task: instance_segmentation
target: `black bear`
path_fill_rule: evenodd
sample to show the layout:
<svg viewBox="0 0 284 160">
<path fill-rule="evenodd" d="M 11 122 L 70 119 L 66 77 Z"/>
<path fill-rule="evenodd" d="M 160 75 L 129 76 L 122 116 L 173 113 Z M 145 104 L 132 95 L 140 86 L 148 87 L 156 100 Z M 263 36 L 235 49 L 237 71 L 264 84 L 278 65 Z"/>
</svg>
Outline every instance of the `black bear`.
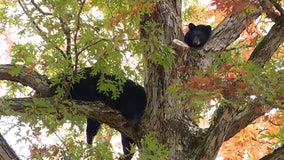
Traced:
<svg viewBox="0 0 284 160">
<path fill-rule="evenodd" d="M 211 31 L 211 26 L 209 25 L 199 25 L 195 26 L 193 23 L 189 23 L 188 27 L 189 29 L 189 31 L 185 34 L 184 38 L 184 42 L 188 44 L 190 47 L 197 48 L 202 46 L 206 43 L 209 38 Z"/>
<path fill-rule="evenodd" d="M 82 78 L 79 82 L 74 84 L 71 89 L 70 94 L 71 98 L 76 100 L 93 101 L 101 101 L 107 104 L 114 109 L 118 110 L 127 120 L 129 125 L 134 125 L 138 123 L 144 112 L 145 107 L 147 102 L 146 94 L 144 88 L 131 80 L 126 80 L 123 86 L 123 90 L 117 98 L 113 99 L 105 94 L 99 92 L 97 88 L 100 79 L 102 75 L 98 74 L 90 77 L 91 68 L 85 68 L 85 78 Z M 87 127 L 86 131 L 87 143 L 91 145 L 93 141 L 93 139 L 97 133 L 101 125 L 98 121 L 88 118 L 87 121 Z M 122 144 L 124 153 L 126 155 L 126 159 L 131 159 L 132 155 L 129 154 L 131 143 L 135 143 L 132 139 L 122 134 L 121 136 L 122 140 Z M 115 81 L 115 76 L 105 75 L 105 79 Z"/>
</svg>

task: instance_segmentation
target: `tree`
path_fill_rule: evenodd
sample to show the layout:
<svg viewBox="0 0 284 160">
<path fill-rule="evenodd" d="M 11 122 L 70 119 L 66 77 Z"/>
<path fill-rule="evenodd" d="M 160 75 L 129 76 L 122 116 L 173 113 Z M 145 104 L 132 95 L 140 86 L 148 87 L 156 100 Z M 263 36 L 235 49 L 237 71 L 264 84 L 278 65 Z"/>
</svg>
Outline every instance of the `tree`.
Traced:
<svg viewBox="0 0 284 160">
<path fill-rule="evenodd" d="M 38 98 L 24 98 L 9 99 L 5 114 L 11 113 L 10 109 L 23 114 L 27 112 L 34 124 L 39 117 L 53 115 L 54 119 L 62 114 L 65 120 L 76 114 L 85 115 L 107 124 L 133 138 L 138 142 L 150 133 L 155 132 L 154 138 L 169 150 L 169 159 L 215 159 L 222 144 L 258 118 L 273 108 L 281 108 L 284 90 L 283 81 L 283 67 L 284 13 L 280 1 L 271 0 L 257 1 L 228 1 L 214 0 L 213 3 L 218 10 L 223 10 L 226 16 L 214 29 L 208 42 L 200 49 L 192 49 L 183 43 L 181 0 L 139 1 L 76 1 L 28 2 L 17 0 L 18 7 L 27 18 L 23 18 L 18 15 L 14 17 L 1 17 L 2 22 L 9 22 L 22 28 L 20 33 L 24 36 L 38 35 L 41 43 L 15 43 L 12 50 L 13 56 L 12 65 L 0 65 L 0 79 L 19 82 L 34 89 Z M 99 72 L 115 74 L 121 79 L 129 75 L 139 79 L 140 73 L 145 73 L 144 84 L 147 95 L 147 107 L 139 125 L 134 127 L 126 126 L 126 120 L 116 111 L 102 103 L 76 101 L 76 107 L 64 99 L 70 85 L 81 77 L 79 69 L 91 64 L 95 73 Z M 246 62 L 240 59 L 240 53 L 252 46 L 248 45 L 241 47 L 241 43 L 234 44 L 248 25 L 252 23 L 264 13 L 274 22 L 268 33 L 264 36 L 258 38 L 259 43 L 253 43 L 253 50 Z M 203 113 L 211 109 L 215 109 L 209 128 L 203 129 L 196 123 Z M 134 70 L 128 66 L 121 66 L 124 56 L 128 51 L 140 61 Z M 281 147 L 262 159 L 282 159 Z M 104 18 L 96 18 L 94 15 L 102 11 Z M 50 85 L 55 86 L 59 83 L 64 87 L 55 90 Z M 277 59 L 271 59 L 277 53 L 281 53 Z M 213 106 L 209 104 L 213 99 L 217 103 Z M 13 2 L 4 2 L 12 6 Z M 276 133 L 274 137 L 282 138 Z M 73 112 L 68 114 L 65 110 Z"/>
</svg>

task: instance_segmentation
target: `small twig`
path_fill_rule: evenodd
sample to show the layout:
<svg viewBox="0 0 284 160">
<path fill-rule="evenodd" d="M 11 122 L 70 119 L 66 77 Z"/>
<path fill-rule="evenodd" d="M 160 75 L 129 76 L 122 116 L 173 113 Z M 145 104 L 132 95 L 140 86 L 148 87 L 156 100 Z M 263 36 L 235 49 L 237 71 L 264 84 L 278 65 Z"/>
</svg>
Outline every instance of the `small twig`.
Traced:
<svg viewBox="0 0 284 160">
<path fill-rule="evenodd" d="M 97 44 L 98 43 L 102 41 L 108 41 L 108 39 L 103 39 L 105 38 L 101 39 L 95 42 L 88 45 L 87 45 L 79 51 L 78 50 L 78 54 L 80 54 L 84 51 L 88 49 L 90 47 Z"/>
<path fill-rule="evenodd" d="M 78 66 L 77 67 L 78 63 L 78 59 L 80 54 L 78 51 L 77 44 L 77 39 L 80 28 L 80 16 L 83 10 L 83 7 L 85 3 L 85 0 L 82 0 L 81 2 L 80 0 L 80 4 L 81 6 L 77 16 L 77 22 L 76 29 L 74 37 L 74 42 L 75 58 L 75 65 L 74 74 L 78 73 L 77 72 Z"/>
<path fill-rule="evenodd" d="M 66 37 L 66 54 L 65 58 L 67 58 L 67 59 L 71 60 L 71 30 L 69 26 L 64 21 L 62 17 L 59 17 L 59 20 L 61 24 L 62 29 Z"/>
<path fill-rule="evenodd" d="M 25 6 L 20 2 L 22 1 L 18 0 L 19 5 L 20 5 L 24 12 L 31 21 L 35 27 L 36 30 L 39 34 L 43 40 L 49 43 L 52 43 L 46 35 L 47 34 L 43 31 L 41 29 L 37 24 L 30 14 L 27 8 L 25 8 Z M 64 51 L 62 50 L 57 46 L 55 46 L 56 51 L 57 50 L 64 55 Z"/>
<path fill-rule="evenodd" d="M 281 123 L 279 124 L 276 123 L 271 120 L 268 120 L 268 122 L 275 126 L 278 126 L 279 127 L 283 125 Z"/>
<path fill-rule="evenodd" d="M 38 11 L 44 15 L 51 15 L 53 14 L 49 12 L 45 12 L 33 1 L 35 0 L 31 0 L 31 2 Z"/>
<path fill-rule="evenodd" d="M 52 133 L 59 139 L 66 149 L 67 150 L 69 150 L 68 147 L 63 140 L 57 133 L 57 132 Z"/>
</svg>

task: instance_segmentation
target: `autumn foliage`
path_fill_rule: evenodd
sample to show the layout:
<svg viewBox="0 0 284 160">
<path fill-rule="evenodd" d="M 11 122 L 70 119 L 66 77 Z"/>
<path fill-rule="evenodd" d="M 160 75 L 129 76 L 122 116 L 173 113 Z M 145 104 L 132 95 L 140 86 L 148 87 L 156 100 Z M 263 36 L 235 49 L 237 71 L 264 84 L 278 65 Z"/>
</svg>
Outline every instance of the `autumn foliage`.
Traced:
<svg viewBox="0 0 284 160">
<path fill-rule="evenodd" d="M 245 158 L 253 160 L 259 159 L 265 155 L 271 153 L 275 149 L 272 145 L 277 144 L 278 140 L 277 138 L 273 138 L 265 136 L 271 134 L 277 134 L 281 125 L 283 118 L 281 112 L 276 112 L 276 114 L 274 109 L 274 111 L 270 112 L 264 116 L 260 117 L 253 122 L 233 137 L 228 141 L 222 144 L 219 154 L 226 160 L 241 160 Z"/>
<path fill-rule="evenodd" d="M 180 87 L 179 93 L 186 92 L 189 94 L 188 98 L 193 99 L 199 97 L 204 97 L 204 101 L 210 104 L 210 100 L 218 101 L 220 102 L 224 100 L 228 103 L 230 103 L 235 107 L 246 107 L 253 106 L 256 113 L 260 113 L 266 110 L 260 99 L 258 99 L 251 96 L 254 95 L 258 92 L 254 85 L 250 84 L 245 77 L 252 73 L 250 71 L 245 69 L 235 65 L 236 64 L 230 64 L 222 63 L 219 71 L 214 73 L 207 72 L 205 75 L 197 75 L 191 78 L 187 83 Z M 274 109 L 267 114 L 257 119 L 229 140 L 223 144 L 218 155 L 227 160 L 242 160 L 245 156 L 249 159 L 258 159 L 272 152 L 279 139 L 275 136 L 267 136 L 269 135 L 278 134 L 283 118 L 281 111 L 282 110 Z M 208 126 L 211 121 L 206 118 L 202 118 L 198 120 L 201 126 Z M 187 104 L 186 106 L 196 108 L 196 104 Z M 261 82 L 270 84 L 270 82 L 264 82 L 267 80 L 262 79 Z M 223 118 L 228 118 L 225 111 Z M 241 106 L 239 104 L 248 104 Z"/>
</svg>

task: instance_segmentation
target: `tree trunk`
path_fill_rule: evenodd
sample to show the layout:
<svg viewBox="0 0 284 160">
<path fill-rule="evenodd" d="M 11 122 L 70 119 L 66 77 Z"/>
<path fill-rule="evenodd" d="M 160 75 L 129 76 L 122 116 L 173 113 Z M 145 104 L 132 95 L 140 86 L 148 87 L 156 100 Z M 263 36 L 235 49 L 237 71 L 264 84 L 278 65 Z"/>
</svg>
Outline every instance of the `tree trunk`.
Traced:
<svg viewBox="0 0 284 160">
<path fill-rule="evenodd" d="M 154 131 L 157 132 L 157 137 L 160 142 L 167 145 L 170 150 L 170 159 L 193 159 L 195 150 L 193 149 L 197 144 L 201 134 L 201 131 L 195 123 L 188 116 L 188 111 L 175 108 L 177 102 L 175 102 L 167 91 L 168 87 L 171 85 L 174 75 L 170 69 L 166 69 L 162 66 L 154 63 L 149 60 L 148 63 L 147 72 L 145 80 L 145 87 L 148 99 L 148 104 L 140 126 L 141 131 L 141 135 Z M 168 0 L 164 1 L 162 0 L 156 4 L 154 13 L 150 16 L 145 16 L 143 22 L 149 21 L 153 21 L 158 24 L 158 28 L 162 30 L 164 33 L 155 32 L 155 36 L 158 37 L 159 42 L 165 45 L 171 45 L 174 39 L 183 40 L 183 35 L 181 27 L 182 26 L 181 15 L 181 0 Z M 142 29 L 141 34 L 141 39 L 149 39 L 151 32 L 144 32 Z"/>
</svg>

